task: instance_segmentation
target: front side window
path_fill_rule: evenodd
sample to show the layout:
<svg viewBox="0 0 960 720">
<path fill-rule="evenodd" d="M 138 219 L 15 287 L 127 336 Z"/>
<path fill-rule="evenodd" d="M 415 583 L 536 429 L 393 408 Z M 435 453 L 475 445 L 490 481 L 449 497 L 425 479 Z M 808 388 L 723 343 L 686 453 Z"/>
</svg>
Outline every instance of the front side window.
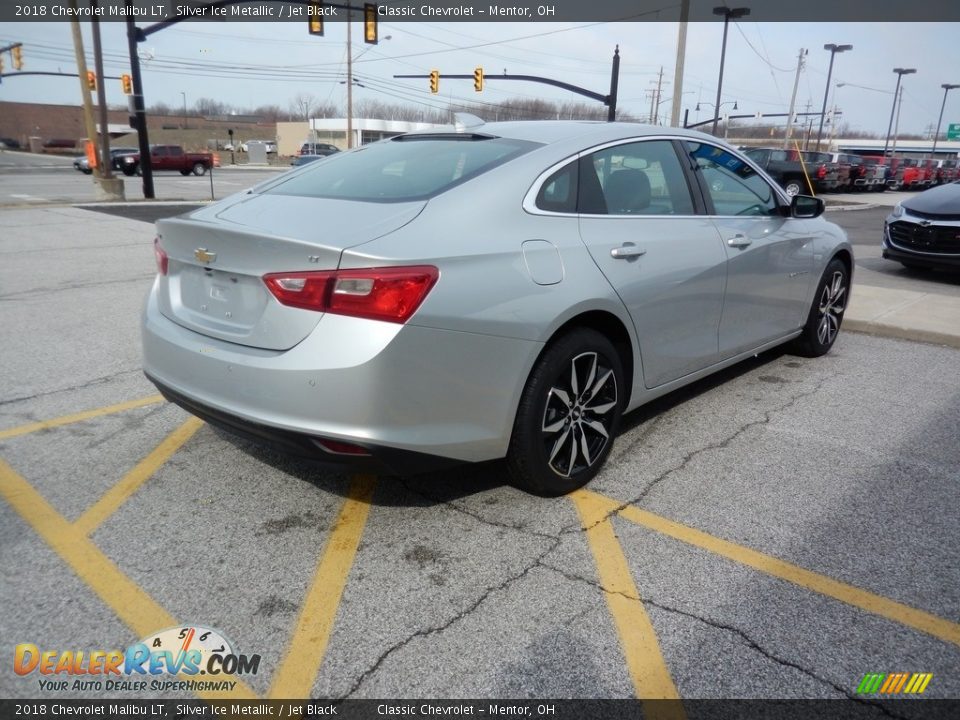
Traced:
<svg viewBox="0 0 960 720">
<path fill-rule="evenodd" d="M 719 147 L 703 143 L 688 142 L 689 153 L 704 181 L 705 186 L 714 206 L 714 214 L 721 216 L 765 216 L 779 214 L 779 205 L 775 191 L 753 168 L 737 155 Z"/>
<path fill-rule="evenodd" d="M 580 159 L 578 212 L 586 214 L 629 215 L 690 215 L 694 213 L 693 200 L 681 165 L 671 140 L 651 140 L 623 144 L 603 149 Z"/>
<path fill-rule="evenodd" d="M 264 193 L 377 202 L 395 202 L 428 199 L 537 147 L 534 142 L 494 137 L 409 135 L 368 145 L 347 153 L 336 153 L 323 162 L 309 165 L 303 170 L 266 187 Z"/>
</svg>

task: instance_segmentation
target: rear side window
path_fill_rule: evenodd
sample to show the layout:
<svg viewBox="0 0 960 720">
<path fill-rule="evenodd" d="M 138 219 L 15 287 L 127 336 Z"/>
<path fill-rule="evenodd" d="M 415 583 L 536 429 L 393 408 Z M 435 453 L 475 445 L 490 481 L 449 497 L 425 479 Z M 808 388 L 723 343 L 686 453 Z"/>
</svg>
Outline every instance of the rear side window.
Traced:
<svg viewBox="0 0 960 720">
<path fill-rule="evenodd" d="M 501 138 L 486 138 L 424 135 L 396 138 L 364 146 L 352 152 L 336 153 L 324 162 L 307 165 L 305 170 L 264 189 L 264 193 L 378 202 L 396 202 L 427 199 L 469 180 L 538 146 L 533 142 Z"/>
<path fill-rule="evenodd" d="M 694 213 L 692 197 L 680 162 L 672 143 L 666 140 L 650 140 L 617 145 L 596 152 L 582 158 L 580 164 L 579 211 L 585 214 L 634 215 L 690 215 Z"/>
</svg>

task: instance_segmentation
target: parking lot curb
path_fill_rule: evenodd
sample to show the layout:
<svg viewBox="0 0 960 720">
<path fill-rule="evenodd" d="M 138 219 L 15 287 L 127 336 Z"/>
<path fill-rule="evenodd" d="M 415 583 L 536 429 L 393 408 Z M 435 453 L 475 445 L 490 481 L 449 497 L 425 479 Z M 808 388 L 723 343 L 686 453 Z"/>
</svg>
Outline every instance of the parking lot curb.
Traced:
<svg viewBox="0 0 960 720">
<path fill-rule="evenodd" d="M 898 339 L 946 346 L 960 349 L 960 336 L 932 331 L 908 328 L 871 321 L 845 318 L 843 326 L 845 330 L 874 336 Z"/>
</svg>

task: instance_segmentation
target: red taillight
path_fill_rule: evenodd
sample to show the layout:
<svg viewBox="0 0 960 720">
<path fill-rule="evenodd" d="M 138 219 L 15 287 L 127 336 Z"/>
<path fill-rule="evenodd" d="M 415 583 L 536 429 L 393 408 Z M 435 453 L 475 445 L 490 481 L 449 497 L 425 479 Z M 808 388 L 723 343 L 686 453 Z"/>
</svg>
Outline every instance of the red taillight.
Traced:
<svg viewBox="0 0 960 720">
<path fill-rule="evenodd" d="M 168 271 L 168 256 L 161 246 L 159 237 L 154 240 L 154 253 L 158 271 L 160 275 L 166 276 Z"/>
<path fill-rule="evenodd" d="M 263 276 L 265 284 L 278 301 L 285 305 L 311 310 L 391 322 L 404 323 L 413 315 L 439 277 L 439 271 L 434 266 L 412 266 L 408 267 L 358 269 L 335 271 L 274 273 Z"/>
<path fill-rule="evenodd" d="M 817 170 L 817 175 L 818 179 L 822 179 L 826 177 L 827 169 L 824 165 L 820 165 Z"/>
<path fill-rule="evenodd" d="M 338 441 L 323 439 L 325 440 L 314 440 L 322 449 L 331 454 L 359 456 L 371 456 L 369 450 L 361 446 Z"/>
</svg>

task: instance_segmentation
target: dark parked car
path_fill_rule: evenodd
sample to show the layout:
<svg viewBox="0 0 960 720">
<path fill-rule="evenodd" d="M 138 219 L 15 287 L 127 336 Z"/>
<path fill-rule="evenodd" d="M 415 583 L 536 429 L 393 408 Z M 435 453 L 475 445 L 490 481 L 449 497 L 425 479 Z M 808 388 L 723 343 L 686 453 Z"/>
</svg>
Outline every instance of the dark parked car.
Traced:
<svg viewBox="0 0 960 720">
<path fill-rule="evenodd" d="M 897 261 L 909 268 L 960 267 L 960 183 L 955 182 L 930 189 L 897 204 L 885 221 L 882 256 Z"/>
<path fill-rule="evenodd" d="M 123 165 L 122 156 L 138 153 L 138 148 L 132 147 L 116 147 L 110 149 L 111 163 L 111 167 L 116 170 L 122 170 Z M 85 155 L 74 158 L 73 167 L 87 175 L 92 173 L 87 157 Z"/>
<path fill-rule="evenodd" d="M 327 155 L 311 154 L 303 154 L 295 157 L 291 163 L 292 166 L 299 166 L 308 164 L 328 157 Z"/>
<path fill-rule="evenodd" d="M 310 155 L 315 155 L 326 156 L 334 154 L 340 151 L 339 148 L 332 144 L 315 142 L 304 142 L 298 153 L 299 156 Z"/>
<path fill-rule="evenodd" d="M 829 153 L 812 152 L 773 148 L 749 148 L 744 153 L 777 181 L 789 196 L 811 192 L 820 192 L 835 189 L 837 185 L 837 167 L 831 162 Z"/>
<path fill-rule="evenodd" d="M 20 149 L 20 142 L 12 138 L 0 137 L 0 149 L 11 149 L 15 150 Z"/>
</svg>

